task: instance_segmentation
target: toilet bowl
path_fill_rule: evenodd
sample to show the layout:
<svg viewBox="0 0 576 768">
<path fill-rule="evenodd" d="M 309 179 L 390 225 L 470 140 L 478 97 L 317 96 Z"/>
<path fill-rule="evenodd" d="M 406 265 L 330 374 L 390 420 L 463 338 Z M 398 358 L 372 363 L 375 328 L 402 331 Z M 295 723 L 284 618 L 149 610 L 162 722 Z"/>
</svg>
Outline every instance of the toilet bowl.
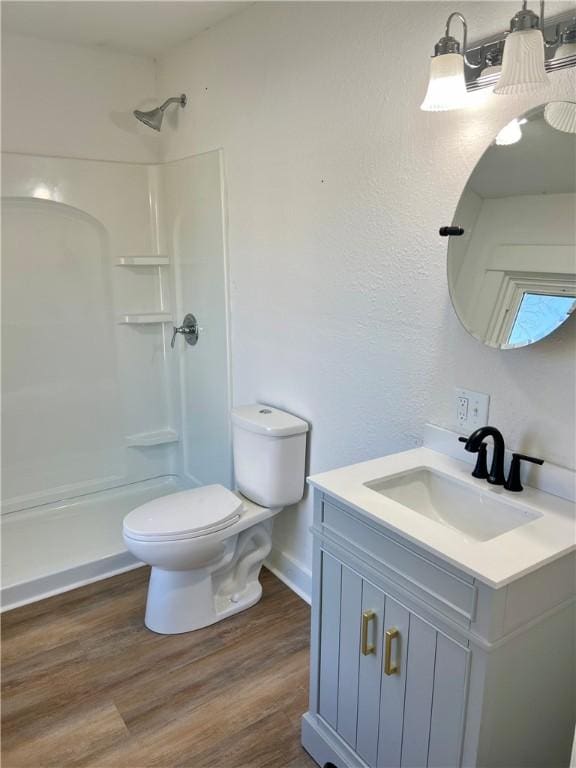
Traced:
<svg viewBox="0 0 576 768">
<path fill-rule="evenodd" d="M 162 497 L 134 510 L 125 518 L 123 530 L 124 540 L 129 551 L 140 560 L 152 566 L 146 607 L 145 624 L 149 629 L 162 634 L 182 633 L 207 626 L 251 606 L 259 600 L 262 591 L 257 577 L 262 563 L 271 550 L 272 517 L 282 508 L 263 508 L 219 485 L 211 485 Z M 183 523 L 178 511 L 187 508 L 191 520 L 208 504 L 216 522 L 194 528 L 191 523 Z M 233 510 L 227 519 L 221 521 L 222 512 Z"/>
<path fill-rule="evenodd" d="M 285 506 L 301 500 L 304 483 L 305 440 L 308 426 L 303 420 L 268 406 L 252 405 L 232 410 L 234 460 L 239 491 L 234 493 L 221 485 L 210 485 L 167 495 L 149 502 L 130 512 L 123 521 L 123 537 L 128 550 L 141 561 L 152 566 L 146 607 L 145 624 L 150 630 L 163 634 L 183 633 L 207 626 L 250 607 L 260 600 L 262 590 L 258 577 L 263 561 L 270 552 L 273 519 Z"/>
</svg>

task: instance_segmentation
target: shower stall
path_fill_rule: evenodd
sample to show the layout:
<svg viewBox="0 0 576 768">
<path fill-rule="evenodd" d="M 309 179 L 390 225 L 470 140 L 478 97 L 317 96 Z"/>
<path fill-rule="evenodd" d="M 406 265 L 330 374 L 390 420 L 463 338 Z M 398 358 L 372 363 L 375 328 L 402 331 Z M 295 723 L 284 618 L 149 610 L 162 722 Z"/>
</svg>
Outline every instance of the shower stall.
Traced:
<svg viewBox="0 0 576 768">
<path fill-rule="evenodd" d="M 229 318 L 222 157 L 217 151 L 174 162 L 152 165 L 7 154 L 3 155 L 2 202 L 2 607 L 6 609 L 136 566 L 122 540 L 122 519 L 131 509 L 155 497 L 205 483 L 231 484 Z M 197 318 L 198 342 L 190 346 L 182 334 L 172 334 L 188 312 Z"/>
</svg>

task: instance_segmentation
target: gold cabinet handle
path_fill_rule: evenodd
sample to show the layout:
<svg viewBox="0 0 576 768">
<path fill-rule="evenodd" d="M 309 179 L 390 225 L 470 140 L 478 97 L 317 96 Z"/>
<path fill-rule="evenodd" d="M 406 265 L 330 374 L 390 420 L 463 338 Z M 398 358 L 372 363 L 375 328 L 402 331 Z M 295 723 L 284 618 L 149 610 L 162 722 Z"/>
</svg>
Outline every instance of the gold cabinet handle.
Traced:
<svg viewBox="0 0 576 768">
<path fill-rule="evenodd" d="M 376 615 L 373 610 L 365 610 L 362 615 L 361 649 L 362 654 L 366 656 L 375 652 L 375 646 L 368 643 L 368 638 L 369 624 L 374 620 Z"/>
<path fill-rule="evenodd" d="M 399 662 L 399 652 L 395 663 L 393 665 L 391 660 L 392 652 L 392 642 L 396 639 L 400 640 L 400 634 L 398 628 L 393 628 L 385 631 L 385 652 L 384 671 L 386 675 L 399 674 L 400 669 Z"/>
</svg>

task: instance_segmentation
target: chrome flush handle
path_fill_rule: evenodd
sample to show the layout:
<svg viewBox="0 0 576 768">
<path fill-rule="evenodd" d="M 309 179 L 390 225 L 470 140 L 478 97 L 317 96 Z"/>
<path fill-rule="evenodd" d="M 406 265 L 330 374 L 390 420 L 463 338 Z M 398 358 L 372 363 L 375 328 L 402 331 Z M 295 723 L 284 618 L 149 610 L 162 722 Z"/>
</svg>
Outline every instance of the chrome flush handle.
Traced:
<svg viewBox="0 0 576 768">
<path fill-rule="evenodd" d="M 188 313 L 184 317 L 182 325 L 178 327 L 174 326 L 173 329 L 173 333 L 171 341 L 171 348 L 174 349 L 177 334 L 182 334 L 185 338 L 188 344 L 193 346 L 198 342 L 199 330 L 198 323 L 195 317 L 192 313 Z"/>
</svg>

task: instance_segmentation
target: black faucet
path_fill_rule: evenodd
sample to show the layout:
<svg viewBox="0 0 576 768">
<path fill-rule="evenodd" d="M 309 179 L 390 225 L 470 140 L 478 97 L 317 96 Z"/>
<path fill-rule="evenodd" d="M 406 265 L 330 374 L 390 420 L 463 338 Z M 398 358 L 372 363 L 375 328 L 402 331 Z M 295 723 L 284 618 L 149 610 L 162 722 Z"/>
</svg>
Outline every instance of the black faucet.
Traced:
<svg viewBox="0 0 576 768">
<path fill-rule="evenodd" d="M 499 430 L 490 426 L 485 426 L 478 429 L 467 438 L 464 446 L 466 450 L 473 453 L 482 452 L 483 440 L 489 436 L 493 438 L 494 445 L 494 449 L 491 467 L 486 478 L 489 483 L 496 485 L 504 485 L 505 480 L 504 473 L 504 461 L 505 449 L 504 438 Z"/>
</svg>

